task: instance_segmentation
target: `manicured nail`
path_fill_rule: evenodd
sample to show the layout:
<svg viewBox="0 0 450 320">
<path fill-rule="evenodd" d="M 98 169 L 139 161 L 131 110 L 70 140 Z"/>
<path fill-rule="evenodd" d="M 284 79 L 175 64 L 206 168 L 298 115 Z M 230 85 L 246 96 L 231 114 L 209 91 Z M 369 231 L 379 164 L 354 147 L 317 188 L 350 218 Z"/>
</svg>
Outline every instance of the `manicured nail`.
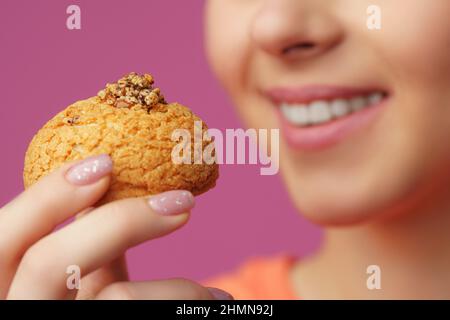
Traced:
<svg viewBox="0 0 450 320">
<path fill-rule="evenodd" d="M 77 185 L 86 185 L 91 184 L 99 180 L 111 172 L 113 168 L 113 164 L 111 159 L 107 154 L 90 157 L 75 165 L 67 171 L 66 175 L 66 179 L 71 183 Z"/>
<path fill-rule="evenodd" d="M 207 289 L 216 300 L 234 300 L 234 298 L 232 295 L 225 291 L 217 288 L 212 287 L 208 287 Z"/>
<path fill-rule="evenodd" d="M 151 208 L 157 213 L 163 215 L 175 215 L 179 214 L 184 213 L 190 210 L 194 207 L 195 203 L 194 197 L 191 192 L 182 190 L 175 190 L 166 192 L 153 196 L 152 196 L 147 200 Z"/>
</svg>

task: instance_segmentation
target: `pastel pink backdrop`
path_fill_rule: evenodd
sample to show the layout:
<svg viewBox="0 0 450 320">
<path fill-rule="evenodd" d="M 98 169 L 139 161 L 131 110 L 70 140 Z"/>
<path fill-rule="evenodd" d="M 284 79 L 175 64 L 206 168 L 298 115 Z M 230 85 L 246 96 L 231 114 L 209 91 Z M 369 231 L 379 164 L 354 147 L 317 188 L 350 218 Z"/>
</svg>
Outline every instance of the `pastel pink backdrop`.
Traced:
<svg viewBox="0 0 450 320">
<path fill-rule="evenodd" d="M 203 47 L 203 1 L 166 0 L 92 1 L 44 1 L 0 0 L 0 78 L 1 98 L 0 115 L 1 167 L 0 202 L 1 206 L 23 190 L 21 175 L 25 150 L 34 133 L 52 116 L 74 101 L 94 95 L 107 81 L 111 81 L 130 71 L 151 72 L 169 100 L 181 102 L 189 106 L 212 127 L 221 129 L 242 127 L 229 101 L 208 68 Z M 164 277 L 186 277 L 197 280 L 231 270 L 251 256 L 269 255 L 281 252 L 304 255 L 316 247 L 320 237 L 319 230 L 300 217 L 290 203 L 279 176 L 260 176 L 258 165 L 226 165 L 221 167 L 220 178 L 215 189 L 199 197 L 190 221 L 185 227 L 169 236 L 140 245 L 128 252 L 130 275 L 137 280 Z M 82 15 L 82 30 L 70 31 L 66 28 L 66 8 L 71 4 L 80 5 Z"/>
</svg>

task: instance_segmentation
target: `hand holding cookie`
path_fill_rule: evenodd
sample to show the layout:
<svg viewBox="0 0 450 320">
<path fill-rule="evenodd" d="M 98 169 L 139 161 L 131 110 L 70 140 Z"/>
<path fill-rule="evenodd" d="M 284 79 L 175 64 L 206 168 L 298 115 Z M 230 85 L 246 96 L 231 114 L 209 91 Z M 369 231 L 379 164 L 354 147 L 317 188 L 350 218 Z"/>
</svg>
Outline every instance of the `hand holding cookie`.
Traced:
<svg viewBox="0 0 450 320">
<path fill-rule="evenodd" d="M 133 198 L 115 201 L 96 208 L 92 208 L 109 188 L 113 171 L 112 159 L 106 155 L 99 155 L 78 162 L 66 164 L 41 179 L 19 196 L 0 210 L 0 271 L 0 299 L 68 299 L 72 298 L 91 299 L 230 299 L 229 295 L 216 288 L 205 288 L 198 284 L 185 279 L 174 279 L 134 283 L 128 281 L 123 255 L 127 249 L 143 242 L 166 235 L 183 226 L 189 220 L 189 212 L 194 205 L 194 197 L 189 191 L 183 190 L 170 191 L 149 197 Z M 71 290 L 67 285 L 67 267 L 77 265 L 82 273 L 81 290 Z M 56 226 L 79 213 L 83 213 L 75 221 L 52 233 Z"/>
<path fill-rule="evenodd" d="M 218 164 L 184 164 L 171 162 L 171 152 L 176 143 L 171 138 L 171 133 L 178 128 L 193 130 L 194 122 L 200 120 L 188 108 L 176 103 L 168 104 L 158 88 L 154 88 L 152 76 L 132 73 L 109 85 L 96 96 L 73 104 L 50 120 L 34 137 L 26 154 L 24 170 L 25 191 L 0 211 L 0 299 L 233 299 L 230 295 L 216 288 L 207 288 L 186 279 L 175 279 L 134 283 L 128 281 L 124 254 L 127 249 L 146 241 L 167 235 L 185 224 L 194 205 L 194 195 L 202 193 L 213 187 L 218 176 Z M 81 290 L 74 290 L 67 283 L 69 266 L 76 266 L 81 272 Z M 56 227 L 71 217 L 77 217 L 74 221 L 52 233 Z"/>
</svg>

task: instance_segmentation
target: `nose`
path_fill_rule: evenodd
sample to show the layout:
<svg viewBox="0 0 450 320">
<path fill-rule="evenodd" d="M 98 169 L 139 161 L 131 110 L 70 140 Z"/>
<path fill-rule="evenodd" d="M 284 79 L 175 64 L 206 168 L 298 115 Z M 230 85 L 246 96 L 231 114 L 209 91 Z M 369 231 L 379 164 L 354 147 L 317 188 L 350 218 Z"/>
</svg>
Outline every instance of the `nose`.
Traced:
<svg viewBox="0 0 450 320">
<path fill-rule="evenodd" d="M 256 47 L 273 56 L 285 59 L 300 59 L 310 58 L 324 53 L 336 46 L 342 41 L 344 33 L 336 17 L 333 17 L 332 13 L 328 11 L 329 1 L 311 0 L 265 0 L 259 10 L 254 17 L 251 26 L 251 38 L 253 43 Z"/>
</svg>

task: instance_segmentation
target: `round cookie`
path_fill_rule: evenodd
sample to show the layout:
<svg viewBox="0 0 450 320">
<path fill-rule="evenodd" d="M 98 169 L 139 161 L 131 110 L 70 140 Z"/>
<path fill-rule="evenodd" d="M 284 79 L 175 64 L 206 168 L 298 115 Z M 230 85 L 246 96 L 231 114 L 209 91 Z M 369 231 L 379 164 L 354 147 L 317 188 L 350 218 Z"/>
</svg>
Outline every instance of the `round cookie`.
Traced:
<svg viewBox="0 0 450 320">
<path fill-rule="evenodd" d="M 111 156 L 114 166 L 110 188 L 101 201 L 103 203 L 124 198 L 144 196 L 177 189 L 189 190 L 196 196 L 215 186 L 218 175 L 218 164 L 195 164 L 177 164 L 172 161 L 172 151 L 179 141 L 172 141 L 172 132 L 177 129 L 187 129 L 191 134 L 191 154 L 194 155 L 194 121 L 202 121 L 186 107 L 177 103 L 167 104 L 159 89 L 152 87 L 153 79 L 148 75 L 141 76 L 131 73 L 114 84 L 110 84 L 95 97 L 76 102 L 55 116 L 35 135 L 26 152 L 24 170 L 24 183 L 26 188 L 65 162 L 83 159 L 91 155 L 106 154 Z M 203 149 L 213 142 L 203 142 Z M 202 133 L 207 129 L 206 125 L 202 122 Z"/>
</svg>

